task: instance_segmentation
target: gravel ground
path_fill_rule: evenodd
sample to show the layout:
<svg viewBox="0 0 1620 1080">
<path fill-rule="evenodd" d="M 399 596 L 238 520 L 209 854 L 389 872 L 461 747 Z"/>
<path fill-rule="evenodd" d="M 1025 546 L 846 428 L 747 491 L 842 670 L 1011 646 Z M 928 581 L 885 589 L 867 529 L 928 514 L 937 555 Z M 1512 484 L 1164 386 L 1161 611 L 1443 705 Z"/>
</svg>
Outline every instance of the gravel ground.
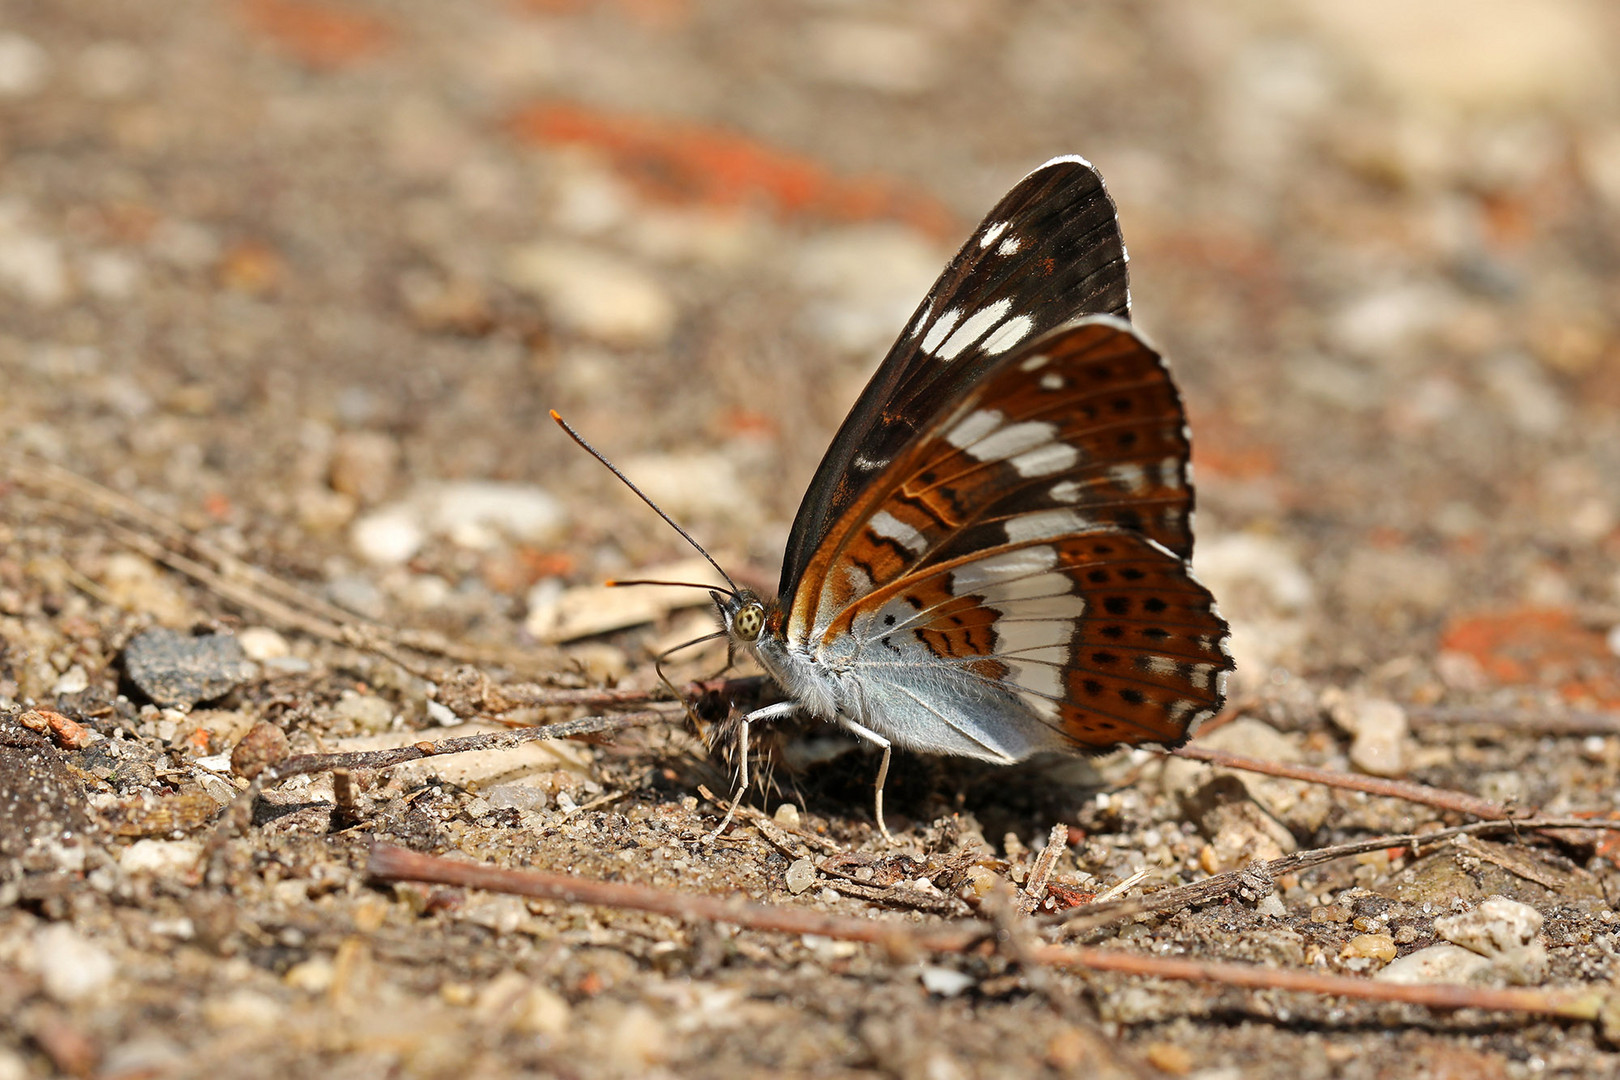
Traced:
<svg viewBox="0 0 1620 1080">
<path fill-rule="evenodd" d="M 1130 879 L 1149 892 L 1293 850 L 1464 820 L 1451 812 L 1136 753 L 1004 771 L 902 755 L 888 787 L 895 849 L 872 826 L 869 755 L 817 731 L 776 733 L 766 815 L 705 846 L 728 775 L 679 716 L 596 742 L 543 743 L 267 786 L 245 822 L 221 817 L 260 757 L 390 747 L 473 732 L 434 693 L 455 660 L 560 687 L 655 687 L 650 656 L 713 625 L 689 595 L 599 588 L 611 575 L 695 574 L 689 549 L 546 421 L 556 407 L 748 583 L 773 584 L 789 521 L 830 433 L 946 258 L 1002 190 L 1048 156 L 1081 152 L 1108 177 L 1131 251 L 1136 320 L 1172 359 L 1192 417 L 1200 504 L 1197 568 L 1234 624 L 1236 718 L 1199 741 L 1235 752 L 1429 783 L 1558 814 L 1616 810 L 1620 733 L 1620 15 L 1602 0 L 899 2 L 632 0 L 252 0 L 142 4 L 8 4 L 0 30 L 0 1010 L 0 1076 L 859 1076 L 1523 1077 L 1620 1075 L 1620 1056 L 1594 1025 L 1021 967 L 1009 950 L 924 961 L 880 948 L 463 890 L 367 883 L 365 857 L 374 839 L 491 863 L 929 923 L 993 908 L 1003 881 L 1024 885 L 1055 824 L 1065 845 L 1042 903 L 1058 907 Z M 1603 988 L 1618 978 L 1613 843 L 1500 837 L 1347 859 L 1277 880 L 1277 890 L 1079 934 L 1123 950 L 1381 978 Z M 331 627 L 435 634 L 446 646 L 401 666 Z M 672 674 L 697 678 L 724 658 L 699 649 Z M 202 583 L 176 556 L 230 572 Z M 520 711 L 553 722 L 584 709 Z"/>
</svg>

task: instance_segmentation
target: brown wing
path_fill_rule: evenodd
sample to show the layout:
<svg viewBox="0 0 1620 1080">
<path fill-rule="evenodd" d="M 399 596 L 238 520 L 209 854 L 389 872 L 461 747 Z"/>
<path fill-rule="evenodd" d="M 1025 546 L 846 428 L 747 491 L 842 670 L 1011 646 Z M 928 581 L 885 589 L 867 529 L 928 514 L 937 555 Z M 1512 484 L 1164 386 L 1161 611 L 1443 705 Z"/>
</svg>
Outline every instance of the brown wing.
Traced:
<svg viewBox="0 0 1620 1080">
<path fill-rule="evenodd" d="M 1190 574 L 1192 490 L 1188 473 L 1188 441 L 1180 399 L 1160 357 L 1118 319 L 1097 316 L 1062 328 L 1010 356 L 936 419 L 842 517 L 813 557 L 789 618 L 788 637 L 816 649 L 849 635 L 918 657 L 949 661 L 1014 696 L 1035 721 L 1056 729 L 1071 743 L 1096 749 L 1122 742 L 1177 742 L 1222 704 L 1228 630 L 1209 594 Z"/>
</svg>

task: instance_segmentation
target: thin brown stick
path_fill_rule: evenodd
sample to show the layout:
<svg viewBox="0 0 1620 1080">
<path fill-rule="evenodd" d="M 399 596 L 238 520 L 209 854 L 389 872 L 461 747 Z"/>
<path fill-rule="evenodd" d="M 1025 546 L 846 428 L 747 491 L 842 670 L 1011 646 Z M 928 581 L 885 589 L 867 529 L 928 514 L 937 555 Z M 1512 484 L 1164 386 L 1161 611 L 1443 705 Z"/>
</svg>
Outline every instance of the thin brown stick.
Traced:
<svg viewBox="0 0 1620 1080">
<path fill-rule="evenodd" d="M 671 700 L 668 690 L 661 686 L 643 689 L 630 688 L 562 689 L 531 683 L 499 684 L 482 670 L 473 666 L 464 666 L 440 675 L 437 685 L 437 700 L 459 716 L 470 716 L 483 713 L 503 713 L 526 707 L 546 708 L 580 706 L 592 708 L 611 708 L 627 705 L 640 705 Z M 694 683 L 687 688 L 691 697 L 710 690 L 723 691 L 735 685 L 739 690 L 750 681 L 716 679 L 706 683 Z"/>
<path fill-rule="evenodd" d="M 1445 1010 L 1473 1008 L 1507 1012 L 1519 1012 L 1585 1020 L 1598 1019 L 1611 1004 L 1611 994 L 1603 987 L 1552 990 L 1502 989 L 1452 984 L 1404 984 L 1220 961 L 1198 961 L 1138 954 L 1112 948 L 1050 945 L 1035 950 L 1031 958 L 1043 965 L 1114 972 L 1182 981 L 1214 982 L 1240 988 L 1297 991 L 1313 994 L 1418 1005 Z"/>
<path fill-rule="evenodd" d="M 740 898 L 679 892 L 626 883 L 596 880 L 534 870 L 515 870 L 430 856 L 389 845 L 375 844 L 367 864 L 368 877 L 378 881 L 417 881 L 487 890 L 563 902 L 653 912 L 696 923 L 722 922 L 749 928 L 897 946 L 912 951 L 960 952 L 991 932 L 988 923 L 960 922 L 941 929 L 922 930 L 898 920 L 857 918 L 827 914 L 804 908 L 758 904 Z"/>
<path fill-rule="evenodd" d="M 1169 752 L 1175 756 L 1266 775 L 1317 783 L 1332 787 L 1394 798 L 1490 820 L 1498 820 L 1529 814 L 1533 811 L 1515 810 L 1502 804 L 1465 793 L 1416 783 L 1253 758 L 1195 744 L 1190 744 Z"/>
<path fill-rule="evenodd" d="M 483 889 L 550 900 L 665 914 L 688 923 L 725 923 L 749 929 L 801 935 L 805 934 L 882 945 L 895 957 L 909 960 L 921 953 L 960 953 L 977 946 L 993 931 L 990 925 L 976 920 L 925 929 L 893 919 L 847 918 L 795 907 L 763 905 L 732 897 L 695 894 L 531 870 L 513 870 L 426 855 L 379 843 L 372 848 L 366 872 L 379 882 L 416 881 Z M 1226 962 L 1197 961 L 1132 953 L 1121 949 L 1043 944 L 1030 950 L 1027 959 L 1040 965 L 1113 972 L 1183 981 L 1213 982 L 1252 989 L 1278 989 L 1447 1009 L 1475 1008 L 1582 1019 L 1598 1019 L 1610 1006 L 1610 994 L 1603 988 L 1564 990 L 1497 989 L 1455 985 L 1407 985 Z"/>
<path fill-rule="evenodd" d="M 264 772 L 265 783 L 275 783 L 294 776 L 343 769 L 381 769 L 427 758 L 457 753 L 508 748 L 532 741 L 575 737 L 583 735 L 623 730 L 655 722 L 666 723 L 672 718 L 669 712 L 645 711 L 607 716 L 592 716 L 545 726 L 519 728 L 440 740 L 436 742 L 423 741 L 405 746 L 379 750 L 293 756 Z"/>
<path fill-rule="evenodd" d="M 1460 727 L 1486 727 L 1547 734 L 1570 735 L 1620 735 L 1620 712 L 1595 710 L 1553 710 L 1525 707 L 1405 705 L 1407 715 L 1414 725 L 1451 728 Z"/>
<path fill-rule="evenodd" d="M 375 623 L 310 594 L 211 543 L 135 501 L 61 466 L 9 452 L 3 458 L 12 477 L 51 502 L 66 497 L 67 504 L 95 514 L 120 542 L 189 577 L 228 600 L 284 626 L 328 640 L 374 651 L 420 675 L 418 668 L 387 647 L 406 648 L 467 663 L 518 665 L 535 661 L 535 651 L 463 647 L 431 631 L 399 630 Z"/>
<path fill-rule="evenodd" d="M 1271 861 L 1253 863 L 1193 883 L 1144 896 L 1079 906 L 1062 911 L 1040 915 L 1039 922 L 1064 925 L 1066 931 L 1075 934 L 1110 925 L 1136 916 L 1199 906 L 1237 893 L 1256 900 L 1271 892 L 1276 878 L 1344 858 L 1381 850 L 1411 849 L 1414 853 L 1453 837 L 1584 827 L 1620 829 L 1620 823 L 1595 823 L 1588 819 L 1570 817 L 1478 822 L 1428 832 L 1380 836 L 1354 842 L 1292 853 Z"/>
</svg>

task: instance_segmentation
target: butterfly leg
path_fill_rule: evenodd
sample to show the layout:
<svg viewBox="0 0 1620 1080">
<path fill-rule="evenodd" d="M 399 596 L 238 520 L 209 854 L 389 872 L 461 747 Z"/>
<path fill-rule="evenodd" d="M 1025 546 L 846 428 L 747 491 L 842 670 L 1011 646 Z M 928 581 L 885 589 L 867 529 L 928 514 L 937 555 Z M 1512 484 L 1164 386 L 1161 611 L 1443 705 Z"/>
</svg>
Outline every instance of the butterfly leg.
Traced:
<svg viewBox="0 0 1620 1080">
<path fill-rule="evenodd" d="M 799 707 L 796 702 L 789 701 L 775 704 L 756 710 L 743 716 L 739 722 L 737 735 L 739 755 L 738 784 L 730 804 L 720 824 L 702 839 L 702 843 L 712 843 L 728 828 L 735 816 L 737 808 L 749 784 L 748 766 L 750 727 L 752 722 L 778 719 L 791 714 Z"/>
<path fill-rule="evenodd" d="M 883 753 L 875 784 L 875 799 L 874 806 L 876 822 L 882 836 L 890 844 L 897 843 L 886 827 L 883 811 L 883 794 L 892 755 L 892 744 L 887 738 L 867 728 L 844 717 L 840 717 L 840 724 L 847 730 L 881 748 Z"/>
</svg>

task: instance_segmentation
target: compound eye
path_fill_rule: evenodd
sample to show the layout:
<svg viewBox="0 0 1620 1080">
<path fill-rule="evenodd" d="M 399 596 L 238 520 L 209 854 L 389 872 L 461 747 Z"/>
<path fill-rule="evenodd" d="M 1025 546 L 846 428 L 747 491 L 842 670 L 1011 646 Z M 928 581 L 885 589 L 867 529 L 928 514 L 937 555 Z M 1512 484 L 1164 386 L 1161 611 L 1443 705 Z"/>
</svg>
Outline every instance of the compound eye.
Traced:
<svg viewBox="0 0 1620 1080">
<path fill-rule="evenodd" d="M 764 626 L 764 607 L 757 603 L 749 603 L 739 610 L 733 621 L 733 630 L 738 637 L 746 641 L 752 641 L 758 638 Z"/>
</svg>

